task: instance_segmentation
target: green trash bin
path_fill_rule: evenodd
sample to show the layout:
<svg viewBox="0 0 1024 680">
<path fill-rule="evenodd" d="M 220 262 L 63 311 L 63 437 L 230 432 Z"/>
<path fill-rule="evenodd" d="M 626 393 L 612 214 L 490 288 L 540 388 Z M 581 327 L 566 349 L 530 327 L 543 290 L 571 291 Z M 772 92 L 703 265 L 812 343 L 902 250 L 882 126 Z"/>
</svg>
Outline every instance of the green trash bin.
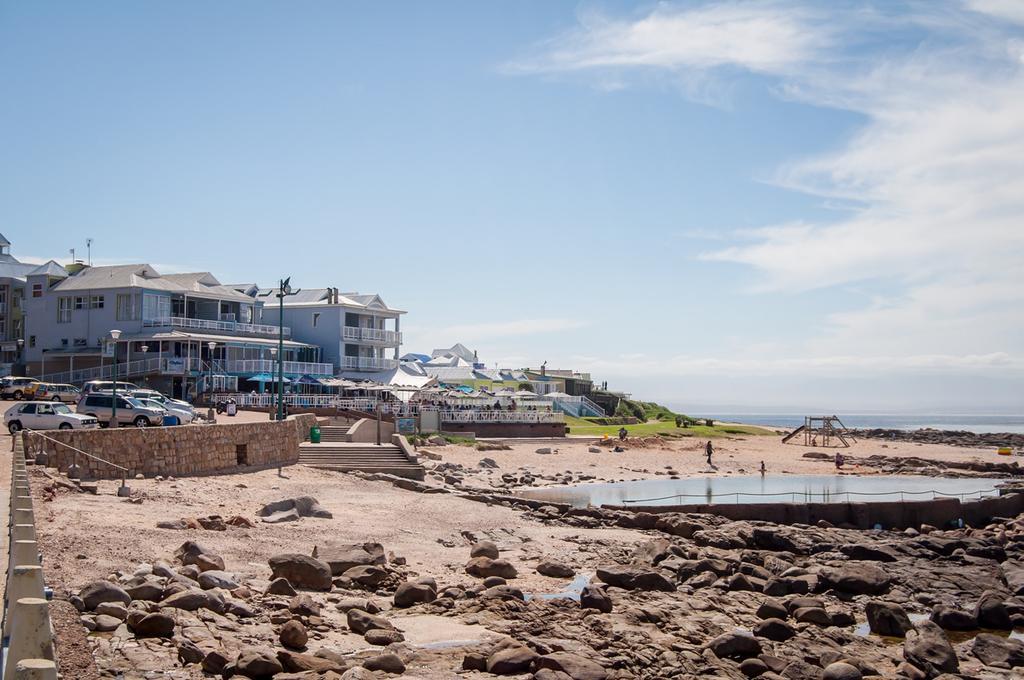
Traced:
<svg viewBox="0 0 1024 680">
<path fill-rule="evenodd" d="M 321 441 L 321 431 L 318 425 L 314 424 L 310 429 L 310 442 L 314 444 L 319 444 Z"/>
</svg>

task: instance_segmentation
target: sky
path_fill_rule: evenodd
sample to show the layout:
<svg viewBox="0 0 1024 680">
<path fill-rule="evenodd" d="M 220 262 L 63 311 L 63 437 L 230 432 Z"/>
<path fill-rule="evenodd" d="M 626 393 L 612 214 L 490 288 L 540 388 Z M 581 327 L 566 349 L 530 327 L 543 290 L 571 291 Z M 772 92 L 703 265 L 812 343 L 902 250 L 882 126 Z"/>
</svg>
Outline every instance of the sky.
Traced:
<svg viewBox="0 0 1024 680">
<path fill-rule="evenodd" d="M 426 352 L 462 341 L 491 366 L 573 368 L 621 390 L 687 410 L 1024 413 L 1024 4 L 1015 0 L 668 2 L 364 3 L 247 1 L 148 3 L 99 1 L 0 3 L 0 229 L 25 261 L 82 257 L 90 237 L 94 264 L 148 262 L 162 271 L 211 271 L 224 283 L 292 279 L 294 285 L 376 293 L 403 310 L 404 351 Z"/>
</svg>

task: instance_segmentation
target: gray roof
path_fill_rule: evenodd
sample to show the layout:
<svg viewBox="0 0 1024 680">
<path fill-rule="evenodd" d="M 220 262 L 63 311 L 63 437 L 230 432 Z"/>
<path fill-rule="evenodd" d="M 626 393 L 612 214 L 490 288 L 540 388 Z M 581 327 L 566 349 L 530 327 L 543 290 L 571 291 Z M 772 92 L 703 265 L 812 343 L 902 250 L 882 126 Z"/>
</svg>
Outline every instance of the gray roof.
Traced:
<svg viewBox="0 0 1024 680">
<path fill-rule="evenodd" d="M 121 265 L 88 267 L 58 284 L 54 289 L 62 291 L 136 287 L 182 294 L 196 294 L 202 296 L 244 302 L 253 302 L 251 298 L 227 286 L 223 286 L 211 273 L 203 272 L 162 275 L 148 264 Z"/>
<path fill-rule="evenodd" d="M 27 275 L 46 275 L 52 277 L 59 277 L 64 278 L 70 275 L 68 271 L 62 266 L 54 260 L 49 260 L 48 262 L 38 266 L 31 270 Z"/>
<path fill-rule="evenodd" d="M 24 280 L 28 273 L 38 266 L 33 264 L 20 263 L 12 257 L 10 260 L 0 259 L 0 278 L 10 278 Z"/>
<path fill-rule="evenodd" d="M 341 306 L 367 309 L 373 311 L 405 313 L 403 311 L 388 307 L 378 294 L 338 293 L 338 302 Z M 284 301 L 284 306 L 313 306 L 330 304 L 330 288 L 301 288 L 291 295 L 287 296 Z M 276 303 L 276 288 L 260 288 L 257 297 L 264 298 L 268 301 L 272 300 Z"/>
</svg>

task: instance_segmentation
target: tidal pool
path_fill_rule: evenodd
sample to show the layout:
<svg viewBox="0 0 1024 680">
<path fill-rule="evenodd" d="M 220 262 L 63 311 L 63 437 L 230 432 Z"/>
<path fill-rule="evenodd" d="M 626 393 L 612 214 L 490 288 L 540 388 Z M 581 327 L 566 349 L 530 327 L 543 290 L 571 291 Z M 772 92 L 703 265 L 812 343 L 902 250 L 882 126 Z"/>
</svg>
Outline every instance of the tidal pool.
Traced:
<svg viewBox="0 0 1024 680">
<path fill-rule="evenodd" d="M 742 476 L 699 477 L 588 484 L 520 490 L 518 495 L 534 499 L 571 504 L 576 507 L 608 505 L 655 505 L 811 502 L 830 502 L 837 503 L 905 500 L 910 501 L 930 500 L 937 497 L 953 497 L 965 500 L 999 495 L 996 485 L 1006 480 L 987 478 L 965 478 L 905 476 L 806 475 L 748 475 Z"/>
</svg>

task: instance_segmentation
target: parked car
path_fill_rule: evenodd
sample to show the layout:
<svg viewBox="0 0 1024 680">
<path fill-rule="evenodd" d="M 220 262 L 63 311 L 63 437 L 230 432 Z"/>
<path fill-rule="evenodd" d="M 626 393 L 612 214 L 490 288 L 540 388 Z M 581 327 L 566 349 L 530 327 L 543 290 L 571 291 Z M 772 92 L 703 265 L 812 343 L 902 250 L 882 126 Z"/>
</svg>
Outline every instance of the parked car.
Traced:
<svg viewBox="0 0 1024 680">
<path fill-rule="evenodd" d="M 171 403 L 163 403 L 159 400 L 142 396 L 132 396 L 132 398 L 139 402 L 142 406 L 160 410 L 164 413 L 165 419 L 172 419 L 172 422 L 164 421 L 164 425 L 185 425 L 196 420 L 196 413 L 192 411 L 187 411 L 175 408 Z"/>
<path fill-rule="evenodd" d="M 36 430 L 69 429 L 91 429 L 99 426 L 98 420 L 92 416 L 75 413 L 65 404 L 40 401 L 31 401 L 8 409 L 4 417 L 6 425 L 10 433 L 14 434 L 24 429 Z"/>
<path fill-rule="evenodd" d="M 25 396 L 26 390 L 38 382 L 35 378 L 7 376 L 0 381 L 0 398 L 7 399 L 21 400 Z"/>
<path fill-rule="evenodd" d="M 166 417 L 174 418 L 174 425 L 190 424 L 195 418 L 197 414 L 190 408 L 181 408 L 169 400 L 163 401 L 151 396 L 138 393 L 133 393 L 131 396 L 145 406 L 155 408 L 163 411 Z M 162 395 L 157 394 L 156 397 L 162 397 Z"/>
<path fill-rule="evenodd" d="M 147 406 L 132 398 L 117 394 L 117 425 L 132 425 L 138 427 L 159 426 L 163 424 L 163 411 Z M 102 428 L 108 426 L 113 418 L 113 393 L 94 393 L 82 395 L 77 405 L 77 412 L 83 414 L 97 418 Z"/>
<path fill-rule="evenodd" d="M 37 401 L 58 401 L 68 403 L 76 403 L 80 397 L 81 391 L 74 385 L 64 384 L 37 383 L 31 392 L 25 391 L 25 397 Z"/>
<path fill-rule="evenodd" d="M 82 394 L 90 394 L 96 392 L 111 391 L 114 385 L 114 381 L 104 380 L 94 380 L 84 383 L 82 390 Z M 139 389 L 137 385 L 127 382 L 117 381 L 117 392 L 125 392 L 134 391 Z"/>
</svg>

